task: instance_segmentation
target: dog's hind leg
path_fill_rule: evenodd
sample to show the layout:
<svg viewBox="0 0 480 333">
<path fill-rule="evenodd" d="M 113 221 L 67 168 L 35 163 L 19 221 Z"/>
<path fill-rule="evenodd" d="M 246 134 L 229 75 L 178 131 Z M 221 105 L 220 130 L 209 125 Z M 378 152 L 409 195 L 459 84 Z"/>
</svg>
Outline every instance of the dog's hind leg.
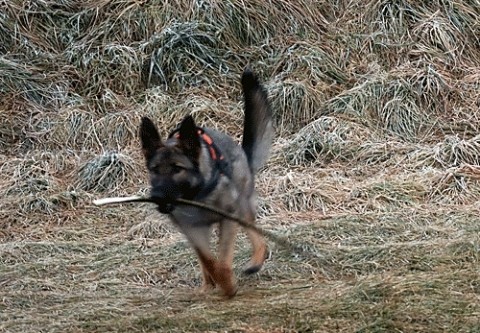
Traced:
<svg viewBox="0 0 480 333">
<path fill-rule="evenodd" d="M 264 237 L 256 231 L 249 228 L 245 228 L 245 232 L 246 232 L 252 246 L 252 255 L 249 263 L 244 271 L 244 273 L 249 275 L 258 272 L 261 268 L 266 258 L 267 248 Z M 244 215 L 249 224 L 254 225 L 255 223 L 255 211 L 253 207 L 253 202 L 247 209 L 247 211 Z"/>
</svg>

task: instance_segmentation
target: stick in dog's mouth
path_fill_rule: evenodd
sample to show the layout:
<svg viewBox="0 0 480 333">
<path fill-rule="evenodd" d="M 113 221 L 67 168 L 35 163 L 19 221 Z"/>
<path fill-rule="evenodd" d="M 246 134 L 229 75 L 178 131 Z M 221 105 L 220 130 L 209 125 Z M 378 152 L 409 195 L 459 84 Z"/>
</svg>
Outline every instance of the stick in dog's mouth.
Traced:
<svg viewBox="0 0 480 333">
<path fill-rule="evenodd" d="M 156 203 L 156 201 L 151 198 L 142 196 L 130 196 L 128 197 L 118 197 L 106 198 L 98 199 L 93 201 L 93 204 L 98 206 L 110 204 L 130 203 L 131 202 L 147 202 Z"/>
<path fill-rule="evenodd" d="M 286 238 L 280 237 L 270 232 L 256 226 L 248 223 L 242 219 L 220 210 L 218 210 L 214 207 L 198 202 L 188 200 L 184 199 L 177 199 L 174 203 L 193 206 L 198 208 L 205 209 L 220 215 L 224 217 L 237 222 L 242 226 L 253 230 L 271 239 L 277 243 L 282 245 L 288 248 L 294 249 L 295 251 L 306 252 L 301 248 L 291 244 Z M 117 197 L 98 199 L 93 201 L 93 205 L 94 204 L 98 206 L 110 204 L 116 204 L 136 202 L 147 202 L 154 203 L 158 205 L 162 204 L 152 198 L 141 196 L 130 196 L 128 197 Z"/>
<path fill-rule="evenodd" d="M 158 199 L 142 196 L 134 195 L 136 196 L 122 197 L 115 197 L 98 199 L 93 201 L 93 205 L 100 206 L 110 204 L 117 204 L 139 202 L 148 202 L 153 203 L 160 207 L 170 207 L 166 205 L 176 204 L 193 206 L 202 209 L 208 210 L 215 213 L 238 222 L 242 225 L 246 225 L 247 223 L 241 219 L 232 215 L 205 204 L 180 198 L 173 201 L 173 203 L 159 201 Z M 165 213 L 161 208 L 159 212 Z"/>
</svg>

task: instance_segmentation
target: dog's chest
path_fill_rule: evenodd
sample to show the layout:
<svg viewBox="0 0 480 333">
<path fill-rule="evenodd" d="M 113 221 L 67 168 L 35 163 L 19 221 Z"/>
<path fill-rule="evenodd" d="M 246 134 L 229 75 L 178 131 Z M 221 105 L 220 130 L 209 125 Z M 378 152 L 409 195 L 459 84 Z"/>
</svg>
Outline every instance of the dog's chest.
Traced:
<svg viewBox="0 0 480 333">
<path fill-rule="evenodd" d="M 194 226 L 200 226 L 209 225 L 220 222 L 223 218 L 218 214 L 209 211 L 204 209 L 193 207 L 177 207 L 171 214 L 172 220 L 173 222 L 181 225 L 193 227 Z"/>
</svg>

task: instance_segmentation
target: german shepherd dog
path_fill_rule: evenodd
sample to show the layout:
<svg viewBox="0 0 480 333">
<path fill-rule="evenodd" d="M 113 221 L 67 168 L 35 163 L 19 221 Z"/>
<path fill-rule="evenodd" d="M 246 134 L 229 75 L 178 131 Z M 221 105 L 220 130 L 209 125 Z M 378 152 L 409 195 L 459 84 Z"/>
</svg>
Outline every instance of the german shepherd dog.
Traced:
<svg viewBox="0 0 480 333">
<path fill-rule="evenodd" d="M 160 212 L 168 215 L 173 222 L 186 237 L 198 256 L 203 277 L 202 292 L 219 286 L 227 297 L 233 297 L 237 290 L 232 268 L 237 227 L 236 222 L 226 219 L 214 213 L 200 208 L 184 205 L 176 204 L 176 199 L 182 198 L 203 203 L 242 218 L 249 223 L 255 224 L 256 208 L 254 182 L 254 175 L 267 159 L 274 133 L 272 122 L 272 115 L 265 90 L 254 73 L 247 67 L 243 72 L 241 80 L 244 97 L 244 128 L 241 146 L 237 144 L 227 135 L 212 129 L 197 127 L 191 115 L 185 117 L 176 129 L 163 142 L 153 122 L 147 117 L 142 118 L 140 133 L 142 148 L 150 178 L 152 200 L 156 202 Z M 264 238 L 252 229 L 245 228 L 254 252 L 244 273 L 251 274 L 260 270 L 266 257 L 267 250 Z M 210 248 L 211 226 L 219 223 L 218 257 L 214 256 Z"/>
</svg>

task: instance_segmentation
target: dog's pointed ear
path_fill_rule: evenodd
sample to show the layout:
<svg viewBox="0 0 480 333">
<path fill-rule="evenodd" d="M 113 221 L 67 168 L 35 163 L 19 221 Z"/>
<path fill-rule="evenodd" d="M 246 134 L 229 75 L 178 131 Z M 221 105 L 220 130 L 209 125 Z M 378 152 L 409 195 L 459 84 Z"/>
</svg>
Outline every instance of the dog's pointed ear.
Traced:
<svg viewBox="0 0 480 333">
<path fill-rule="evenodd" d="M 201 146 L 200 139 L 198 133 L 197 127 L 192 116 L 188 114 L 188 116 L 184 118 L 179 127 L 179 140 L 182 150 L 188 155 L 193 158 L 197 158 L 200 152 Z"/>
<path fill-rule="evenodd" d="M 155 153 L 157 149 L 162 146 L 162 142 L 160 136 L 156 127 L 152 121 L 147 117 L 142 117 L 141 123 L 139 132 L 142 146 L 142 150 L 145 157 L 147 161 L 151 159 Z"/>
</svg>

